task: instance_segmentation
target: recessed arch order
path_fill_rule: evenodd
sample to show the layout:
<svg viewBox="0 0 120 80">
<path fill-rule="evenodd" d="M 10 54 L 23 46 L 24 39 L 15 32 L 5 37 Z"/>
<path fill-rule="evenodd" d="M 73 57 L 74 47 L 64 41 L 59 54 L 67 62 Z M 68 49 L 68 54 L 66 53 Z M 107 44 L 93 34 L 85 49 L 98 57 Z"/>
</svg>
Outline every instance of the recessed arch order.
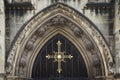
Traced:
<svg viewBox="0 0 120 80">
<path fill-rule="evenodd" d="M 110 75 L 112 72 L 112 67 L 113 61 L 110 50 L 109 50 L 108 46 L 99 31 L 91 21 L 89 20 L 83 15 L 72 8 L 64 4 L 58 3 L 48 7 L 40 12 L 36 15 L 23 26 L 15 39 L 10 51 L 9 56 L 7 60 L 7 65 L 8 65 L 7 69 L 8 77 L 7 75 L 8 80 L 10 78 L 31 78 L 33 64 L 34 64 L 35 59 L 39 52 L 46 42 L 54 36 L 58 34 L 60 34 L 64 36 L 75 45 L 78 50 L 80 51 L 83 58 L 85 62 L 86 68 L 87 66 L 88 77 L 91 78 L 96 78 L 102 76 L 110 76 Z"/>
</svg>

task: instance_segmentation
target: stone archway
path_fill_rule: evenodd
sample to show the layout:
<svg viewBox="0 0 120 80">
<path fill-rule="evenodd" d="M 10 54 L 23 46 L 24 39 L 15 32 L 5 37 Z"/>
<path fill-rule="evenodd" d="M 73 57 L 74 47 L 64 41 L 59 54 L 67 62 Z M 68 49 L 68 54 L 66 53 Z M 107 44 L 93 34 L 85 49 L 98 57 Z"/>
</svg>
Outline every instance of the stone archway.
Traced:
<svg viewBox="0 0 120 80">
<path fill-rule="evenodd" d="M 70 7 L 66 5 L 59 3 L 56 4 L 51 6 L 45 9 L 41 12 L 39 13 L 35 16 L 25 25 L 23 27 L 20 31 L 19 36 L 17 37 L 15 42 L 11 49 L 7 62 L 8 67 L 7 70 L 8 75 L 7 77 L 8 79 L 19 78 L 21 79 L 26 78 L 31 78 L 32 70 L 33 65 L 36 57 L 41 48 L 42 48 L 47 41 L 57 34 L 61 34 L 63 35 L 74 44 L 81 53 L 86 65 L 88 74 L 88 78 L 97 78 L 106 77 L 110 76 L 112 72 L 112 68 L 113 60 L 109 49 L 104 39 L 96 28 L 94 24 L 87 19 L 87 18 Z"/>
</svg>

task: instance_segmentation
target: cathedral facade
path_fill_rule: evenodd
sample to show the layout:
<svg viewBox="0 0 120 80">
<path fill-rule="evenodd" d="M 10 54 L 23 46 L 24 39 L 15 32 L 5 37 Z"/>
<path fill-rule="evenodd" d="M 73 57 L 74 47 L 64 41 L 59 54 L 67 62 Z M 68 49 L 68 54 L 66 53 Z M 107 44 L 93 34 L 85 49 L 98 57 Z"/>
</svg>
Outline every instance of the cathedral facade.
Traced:
<svg viewBox="0 0 120 80">
<path fill-rule="evenodd" d="M 1 0 L 0 3 L 0 61 L 0 80 L 120 80 L 120 0 Z"/>
</svg>

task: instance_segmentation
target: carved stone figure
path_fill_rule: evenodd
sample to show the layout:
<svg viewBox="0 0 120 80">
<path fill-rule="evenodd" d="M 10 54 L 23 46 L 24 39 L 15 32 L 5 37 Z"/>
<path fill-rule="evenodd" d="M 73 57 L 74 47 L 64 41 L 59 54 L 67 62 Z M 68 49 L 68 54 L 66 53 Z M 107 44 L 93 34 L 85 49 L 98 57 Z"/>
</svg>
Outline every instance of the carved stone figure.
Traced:
<svg viewBox="0 0 120 80">
<path fill-rule="evenodd" d="M 82 39 L 83 41 L 87 50 L 90 51 L 93 49 L 94 49 L 93 43 L 90 41 L 92 40 L 90 40 L 84 35 L 83 34 Z"/>
<path fill-rule="evenodd" d="M 94 63 L 94 67 L 100 67 L 101 63 L 100 64 L 100 59 L 99 59 L 97 54 L 92 55 L 93 58 L 92 58 L 94 62 L 92 63 Z"/>
<path fill-rule="evenodd" d="M 30 50 L 31 49 L 33 48 L 33 43 L 34 42 L 30 41 L 26 44 L 26 49 Z"/>
<path fill-rule="evenodd" d="M 24 53 L 23 56 L 21 58 L 19 66 L 22 67 L 24 67 L 26 62 L 26 55 Z"/>
<path fill-rule="evenodd" d="M 75 35 L 79 37 L 82 37 L 83 33 L 83 31 L 77 27 L 76 26 L 73 30 Z"/>
<path fill-rule="evenodd" d="M 38 29 L 37 32 L 41 37 L 45 32 L 45 28 L 42 27 Z"/>
<path fill-rule="evenodd" d="M 63 17 L 59 15 L 55 17 L 48 21 L 53 25 L 59 25 L 66 24 L 66 19 Z"/>
</svg>

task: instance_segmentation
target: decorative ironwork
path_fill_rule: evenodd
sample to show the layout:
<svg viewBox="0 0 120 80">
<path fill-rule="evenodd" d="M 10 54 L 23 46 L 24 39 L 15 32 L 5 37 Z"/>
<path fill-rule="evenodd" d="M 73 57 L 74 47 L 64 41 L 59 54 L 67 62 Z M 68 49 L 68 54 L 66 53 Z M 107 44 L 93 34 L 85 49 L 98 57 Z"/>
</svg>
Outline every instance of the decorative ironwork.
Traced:
<svg viewBox="0 0 120 80">
<path fill-rule="evenodd" d="M 58 52 L 54 52 L 56 51 L 52 52 L 55 54 L 53 55 L 49 55 L 49 53 L 46 57 L 47 59 L 54 58 L 55 59 L 54 62 L 58 62 L 58 70 L 57 68 L 58 73 L 61 73 L 62 69 L 61 68 L 61 62 L 65 62 L 65 59 L 68 59 L 66 58 L 71 59 L 74 57 L 71 55 L 64 55 L 65 52 L 61 52 L 61 44 L 62 44 L 59 40 L 56 44 L 58 45 Z"/>
</svg>

